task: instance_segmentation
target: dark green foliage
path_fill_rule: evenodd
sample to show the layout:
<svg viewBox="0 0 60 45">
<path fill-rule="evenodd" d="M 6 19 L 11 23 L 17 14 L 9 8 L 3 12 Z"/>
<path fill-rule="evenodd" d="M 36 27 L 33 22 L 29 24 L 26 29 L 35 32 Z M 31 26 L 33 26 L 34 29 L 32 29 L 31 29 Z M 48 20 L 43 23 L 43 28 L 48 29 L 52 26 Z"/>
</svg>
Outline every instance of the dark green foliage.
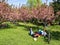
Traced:
<svg viewBox="0 0 60 45">
<path fill-rule="evenodd" d="M 53 1 L 51 5 L 54 8 L 54 14 L 55 14 L 55 23 L 58 23 L 59 24 L 59 21 L 60 21 L 60 16 L 59 16 L 60 15 L 60 12 L 59 12 L 60 11 L 60 0 L 53 0 Z M 59 12 L 59 13 L 58 12 Z M 58 13 L 58 14 L 57 13 Z"/>
<path fill-rule="evenodd" d="M 56 14 L 56 12 L 60 11 L 60 0 L 53 0 L 52 6 L 53 6 L 55 14 Z"/>
<path fill-rule="evenodd" d="M 0 28 L 9 28 L 11 27 L 7 24 L 0 24 Z"/>
</svg>

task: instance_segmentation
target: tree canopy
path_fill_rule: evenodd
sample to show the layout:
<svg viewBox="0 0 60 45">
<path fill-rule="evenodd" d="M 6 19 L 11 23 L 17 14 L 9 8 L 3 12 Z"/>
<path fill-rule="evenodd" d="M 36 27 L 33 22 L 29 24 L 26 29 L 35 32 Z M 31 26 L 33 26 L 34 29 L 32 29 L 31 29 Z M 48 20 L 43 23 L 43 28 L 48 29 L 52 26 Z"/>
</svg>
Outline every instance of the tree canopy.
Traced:
<svg viewBox="0 0 60 45">
<path fill-rule="evenodd" d="M 27 6 L 31 8 L 32 7 L 37 7 L 37 5 L 41 5 L 42 3 L 42 1 L 40 0 L 28 0 L 27 2 Z"/>
<path fill-rule="evenodd" d="M 54 9 L 55 15 L 56 13 L 56 12 L 60 11 L 60 0 L 53 0 L 52 5 Z"/>
</svg>

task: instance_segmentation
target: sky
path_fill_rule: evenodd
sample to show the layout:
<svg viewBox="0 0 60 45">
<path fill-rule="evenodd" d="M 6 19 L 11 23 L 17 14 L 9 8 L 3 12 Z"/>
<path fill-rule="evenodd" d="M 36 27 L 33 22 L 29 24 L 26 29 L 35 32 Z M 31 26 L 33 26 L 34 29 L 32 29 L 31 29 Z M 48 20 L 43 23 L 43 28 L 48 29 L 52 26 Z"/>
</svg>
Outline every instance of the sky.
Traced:
<svg viewBox="0 0 60 45">
<path fill-rule="evenodd" d="M 12 4 L 16 6 L 19 6 L 19 3 L 21 7 L 23 5 L 21 4 L 26 4 L 27 0 L 8 0 L 8 3 L 11 5 Z M 49 2 L 52 2 L 52 0 L 48 0 L 48 3 L 47 4 L 49 4 Z M 46 0 L 42 0 L 43 3 L 47 1 Z"/>
</svg>

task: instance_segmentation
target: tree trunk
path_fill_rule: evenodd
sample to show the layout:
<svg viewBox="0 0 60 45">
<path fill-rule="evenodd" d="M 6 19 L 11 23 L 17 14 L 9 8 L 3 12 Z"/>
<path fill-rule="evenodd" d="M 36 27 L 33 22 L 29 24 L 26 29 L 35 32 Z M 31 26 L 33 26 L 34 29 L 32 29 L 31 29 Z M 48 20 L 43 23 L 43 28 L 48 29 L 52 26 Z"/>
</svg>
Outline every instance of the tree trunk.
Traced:
<svg viewBox="0 0 60 45">
<path fill-rule="evenodd" d="M 50 24 L 52 23 L 48 23 L 48 26 L 52 25 Z"/>
</svg>

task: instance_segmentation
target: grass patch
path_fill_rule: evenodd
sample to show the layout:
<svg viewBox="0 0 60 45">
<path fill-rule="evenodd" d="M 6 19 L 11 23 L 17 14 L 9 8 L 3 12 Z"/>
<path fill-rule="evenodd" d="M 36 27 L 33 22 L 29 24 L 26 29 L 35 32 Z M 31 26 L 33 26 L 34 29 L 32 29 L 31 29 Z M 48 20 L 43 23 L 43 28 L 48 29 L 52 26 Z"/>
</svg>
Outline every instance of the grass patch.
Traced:
<svg viewBox="0 0 60 45">
<path fill-rule="evenodd" d="M 52 40 L 51 40 L 50 44 L 49 44 L 46 42 L 45 42 L 43 37 L 42 36 L 38 38 L 37 42 L 36 40 L 35 42 L 31 36 L 29 36 L 28 32 L 29 34 L 29 30 L 26 28 L 32 27 L 34 31 L 37 30 L 39 29 L 37 28 L 44 28 L 41 26 L 37 26 L 30 23 L 25 23 L 27 24 L 20 22 L 20 24 L 19 22 L 20 26 L 17 26 L 13 24 L 9 23 L 8 23 L 11 27 L 12 28 L 0 29 L 0 45 L 55 45 L 60 45 L 60 35 L 59 37 L 60 33 L 60 26 L 58 25 L 50 26 L 49 28 L 51 31 L 52 36 Z"/>
</svg>

